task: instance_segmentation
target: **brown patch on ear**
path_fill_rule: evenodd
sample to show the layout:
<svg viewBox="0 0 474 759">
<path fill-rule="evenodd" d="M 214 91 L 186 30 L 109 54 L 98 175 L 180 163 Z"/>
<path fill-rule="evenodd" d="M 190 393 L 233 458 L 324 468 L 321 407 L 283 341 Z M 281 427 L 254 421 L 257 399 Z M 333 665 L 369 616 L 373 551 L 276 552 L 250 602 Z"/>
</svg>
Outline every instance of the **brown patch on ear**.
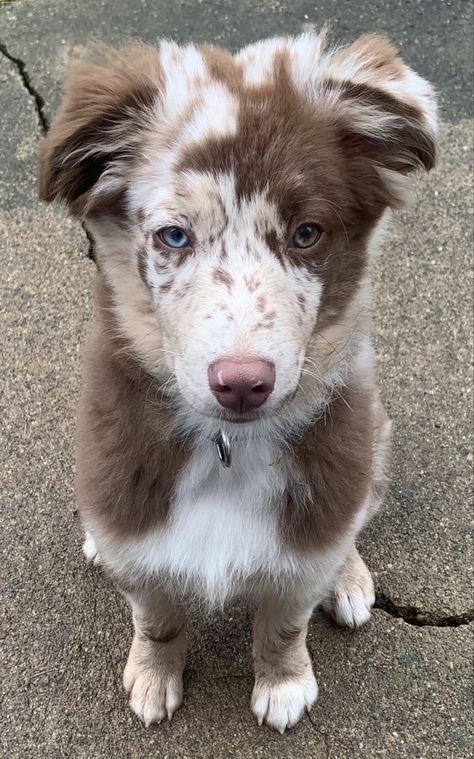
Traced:
<svg viewBox="0 0 474 759">
<path fill-rule="evenodd" d="M 128 223 L 128 216 L 126 199 L 127 191 L 126 185 L 119 187 L 109 192 L 101 193 L 91 199 L 87 205 L 87 215 L 91 218 L 97 218 L 106 214 L 113 217 L 118 224 L 123 227 L 127 227 Z M 74 213 L 76 206 L 71 207 Z"/>
<path fill-rule="evenodd" d="M 376 109 L 381 116 L 386 115 L 393 117 L 393 123 L 386 126 L 385 134 L 382 130 L 380 136 L 358 133 L 357 126 L 351 128 L 350 121 L 344 129 L 343 146 L 354 151 L 358 151 L 388 169 L 404 174 L 408 173 L 420 167 L 430 170 L 435 166 L 436 149 L 433 137 L 424 129 L 422 112 L 415 105 L 397 100 L 381 90 L 362 84 L 355 84 L 350 82 L 334 83 L 327 82 L 327 88 L 337 90 L 342 101 L 355 101 L 358 107 L 367 109 L 368 117 Z"/>
<path fill-rule="evenodd" d="M 349 58 L 360 58 L 366 61 L 367 68 L 370 68 L 372 76 L 372 81 L 376 81 L 377 77 L 382 81 L 389 79 L 397 79 L 405 77 L 405 67 L 402 60 L 399 56 L 399 52 L 396 46 L 385 36 L 376 34 L 365 34 L 360 37 L 353 43 L 335 54 L 332 60 L 336 65 L 345 62 Z"/>
<path fill-rule="evenodd" d="M 65 201 L 76 215 L 84 214 L 87 210 L 89 192 L 105 171 L 118 162 L 130 161 L 142 131 L 146 126 L 145 113 L 160 95 L 161 73 L 158 53 L 154 48 L 139 44 L 131 44 L 117 50 L 98 45 L 92 49 L 91 59 L 74 65 L 67 80 L 63 103 L 53 121 L 40 153 L 39 195 L 41 199 L 50 202 L 57 199 Z"/>
<path fill-rule="evenodd" d="M 365 35 L 349 46 L 329 55 L 324 75 L 315 85 L 315 92 L 333 115 L 335 124 L 339 125 L 342 147 L 349 161 L 353 160 L 353 172 L 359 177 L 361 185 L 369 184 L 369 194 L 378 184 L 381 204 L 396 207 L 403 204 L 408 187 L 404 176 L 420 168 L 430 170 L 435 165 L 436 151 L 436 112 L 435 95 L 430 85 L 410 70 L 399 56 L 396 48 L 383 36 Z"/>
</svg>

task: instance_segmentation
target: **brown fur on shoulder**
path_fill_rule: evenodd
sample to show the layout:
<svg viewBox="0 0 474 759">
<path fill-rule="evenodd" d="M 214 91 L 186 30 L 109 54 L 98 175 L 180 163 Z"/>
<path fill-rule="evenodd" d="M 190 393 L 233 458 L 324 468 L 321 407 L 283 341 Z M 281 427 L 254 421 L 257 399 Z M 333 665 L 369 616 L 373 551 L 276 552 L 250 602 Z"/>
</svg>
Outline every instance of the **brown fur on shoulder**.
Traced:
<svg viewBox="0 0 474 759">
<path fill-rule="evenodd" d="M 180 472 L 189 454 L 167 436 L 172 423 L 173 412 L 160 389 L 160 383 L 151 379 L 130 354 L 126 344 L 116 333 L 116 328 L 110 312 L 110 293 L 100 277 L 96 290 L 96 324 L 85 351 L 83 385 L 77 424 L 77 472 L 76 483 L 78 507 L 86 525 L 89 517 L 117 536 L 139 534 L 166 521 L 172 492 Z"/>
<path fill-rule="evenodd" d="M 284 542 L 299 550 L 313 550 L 318 546 L 323 546 L 339 535 L 342 524 L 347 525 L 359 508 L 368 492 L 371 478 L 371 438 L 373 431 L 370 396 L 367 392 L 344 390 L 331 401 L 323 417 L 310 428 L 295 451 L 296 466 L 299 477 L 290 482 L 286 500 L 282 512 L 281 529 Z"/>
</svg>

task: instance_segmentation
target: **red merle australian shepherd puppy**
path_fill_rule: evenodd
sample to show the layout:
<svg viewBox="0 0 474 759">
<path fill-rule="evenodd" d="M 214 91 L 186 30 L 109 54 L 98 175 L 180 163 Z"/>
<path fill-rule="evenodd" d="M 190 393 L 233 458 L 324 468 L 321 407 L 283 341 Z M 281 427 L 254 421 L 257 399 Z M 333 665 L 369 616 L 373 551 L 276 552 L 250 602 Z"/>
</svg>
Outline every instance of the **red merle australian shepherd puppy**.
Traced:
<svg viewBox="0 0 474 759">
<path fill-rule="evenodd" d="M 370 333 L 369 265 L 388 209 L 402 205 L 414 170 L 434 166 L 437 109 L 431 86 L 405 65 L 385 38 L 368 35 L 346 48 L 326 49 L 324 36 L 310 33 L 292 38 L 275 38 L 248 46 L 234 55 L 216 47 L 162 43 L 158 49 L 135 43 L 116 51 L 100 47 L 70 72 L 63 104 L 42 147 L 40 191 L 44 201 L 62 200 L 84 223 L 95 241 L 98 272 L 94 326 L 87 346 L 78 425 L 77 496 L 86 535 L 85 554 L 99 561 L 131 604 L 135 633 L 123 679 L 132 710 L 147 724 L 171 717 L 182 701 L 186 646 L 185 609 L 198 600 L 214 607 L 244 595 L 255 608 L 253 651 L 255 682 L 250 705 L 257 719 L 283 732 L 314 704 L 318 690 L 305 642 L 308 620 L 319 603 L 341 624 L 357 627 L 367 621 L 375 597 L 371 576 L 355 546 L 356 536 L 379 507 L 387 487 L 390 428 L 376 389 Z"/>
</svg>

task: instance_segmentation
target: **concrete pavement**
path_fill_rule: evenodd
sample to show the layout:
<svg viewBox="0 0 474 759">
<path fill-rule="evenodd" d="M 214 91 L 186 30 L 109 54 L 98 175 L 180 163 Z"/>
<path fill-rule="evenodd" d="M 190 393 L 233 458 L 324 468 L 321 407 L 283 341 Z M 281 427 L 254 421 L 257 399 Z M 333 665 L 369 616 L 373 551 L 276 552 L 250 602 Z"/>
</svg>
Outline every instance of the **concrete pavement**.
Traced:
<svg viewBox="0 0 474 759">
<path fill-rule="evenodd" d="M 0 746 L 4 757 L 88 757 L 184 758 L 273 757 L 369 758 L 466 759 L 473 756 L 473 728 L 470 702 L 472 641 L 472 587 L 471 434 L 472 278 L 469 273 L 472 239 L 471 7 L 463 2 L 346 2 L 334 3 L 266 0 L 230 2 L 151 0 L 19 0 L 0 5 L 0 118 L 2 138 L 0 158 L 0 337 L 2 370 L 0 467 L 2 620 Z M 375 266 L 375 328 L 382 394 L 396 425 L 393 484 L 384 510 L 366 532 L 360 546 L 375 576 L 379 606 L 369 624 L 356 634 L 339 630 L 317 612 L 311 624 L 309 642 L 320 687 L 320 699 L 310 716 L 284 737 L 256 727 L 247 707 L 252 686 L 249 643 L 250 619 L 239 605 L 212 620 L 192 619 L 186 703 L 171 724 L 145 731 L 127 710 L 120 680 L 132 631 L 127 608 L 98 570 L 85 565 L 80 551 L 81 535 L 73 499 L 73 419 L 79 381 L 79 353 L 90 319 L 94 266 L 87 258 L 88 243 L 80 227 L 57 210 L 39 205 L 35 195 L 36 150 L 44 128 L 59 101 L 61 72 L 66 59 L 91 36 L 115 43 L 127 35 L 152 40 L 160 35 L 216 41 L 233 47 L 264 35 L 291 32 L 332 17 L 335 38 L 345 40 L 369 29 L 387 31 L 401 46 L 407 59 L 440 88 L 444 125 L 438 169 L 418 182 L 411 208 L 397 216 L 384 253 Z"/>
</svg>

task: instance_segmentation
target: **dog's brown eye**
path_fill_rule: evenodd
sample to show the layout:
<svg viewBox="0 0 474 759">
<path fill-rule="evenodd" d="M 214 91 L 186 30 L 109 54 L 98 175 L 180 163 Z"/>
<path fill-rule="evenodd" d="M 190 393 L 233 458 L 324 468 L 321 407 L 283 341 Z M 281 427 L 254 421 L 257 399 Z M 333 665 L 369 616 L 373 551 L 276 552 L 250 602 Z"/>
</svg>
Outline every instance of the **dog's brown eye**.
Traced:
<svg viewBox="0 0 474 759">
<path fill-rule="evenodd" d="M 292 240 L 293 246 L 299 248 L 308 248 L 316 244 L 322 235 L 321 229 L 316 224 L 304 224 L 299 226 L 295 232 Z"/>
<path fill-rule="evenodd" d="M 171 226 L 169 227 L 165 227 L 157 231 L 158 238 L 167 246 L 171 248 L 181 249 L 189 247 L 191 244 L 190 236 L 180 227 Z"/>
</svg>

